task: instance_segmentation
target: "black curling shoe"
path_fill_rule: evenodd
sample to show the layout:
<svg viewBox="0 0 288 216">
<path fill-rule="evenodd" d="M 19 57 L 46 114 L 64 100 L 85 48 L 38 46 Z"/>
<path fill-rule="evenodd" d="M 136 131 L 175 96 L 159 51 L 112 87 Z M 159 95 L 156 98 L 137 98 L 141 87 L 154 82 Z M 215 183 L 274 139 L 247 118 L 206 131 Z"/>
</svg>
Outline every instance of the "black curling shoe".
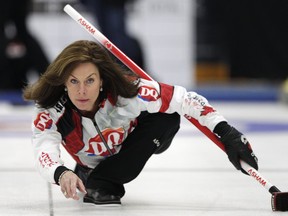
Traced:
<svg viewBox="0 0 288 216">
<path fill-rule="evenodd" d="M 112 195 L 102 189 L 86 189 L 87 193 L 84 197 L 83 200 L 83 202 L 88 203 L 92 203 L 97 205 L 106 206 L 104 205 L 111 206 L 117 206 L 121 205 L 121 203 L 120 196 Z"/>
</svg>

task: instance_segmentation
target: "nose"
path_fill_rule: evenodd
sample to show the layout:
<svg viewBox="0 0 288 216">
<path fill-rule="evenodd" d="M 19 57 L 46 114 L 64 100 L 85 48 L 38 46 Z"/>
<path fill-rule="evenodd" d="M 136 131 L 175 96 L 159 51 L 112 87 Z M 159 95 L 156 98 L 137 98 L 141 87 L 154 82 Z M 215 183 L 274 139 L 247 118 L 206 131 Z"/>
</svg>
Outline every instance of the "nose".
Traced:
<svg viewBox="0 0 288 216">
<path fill-rule="evenodd" d="M 86 94 L 86 90 L 87 92 L 85 84 L 79 84 L 79 87 L 78 92 L 80 95 L 85 94 Z"/>
</svg>

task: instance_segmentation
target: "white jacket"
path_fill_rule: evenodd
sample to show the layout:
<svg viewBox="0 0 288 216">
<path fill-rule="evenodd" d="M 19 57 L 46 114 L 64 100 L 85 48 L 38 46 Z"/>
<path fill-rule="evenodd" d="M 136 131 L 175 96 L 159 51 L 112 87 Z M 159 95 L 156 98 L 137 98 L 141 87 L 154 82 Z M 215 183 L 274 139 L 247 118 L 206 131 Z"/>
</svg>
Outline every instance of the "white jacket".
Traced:
<svg viewBox="0 0 288 216">
<path fill-rule="evenodd" d="M 141 111 L 147 111 L 151 113 L 161 112 L 166 113 L 172 113 L 176 112 L 182 115 L 187 115 L 197 119 L 199 123 L 212 131 L 219 122 L 226 121 L 216 110 L 211 107 L 206 99 L 194 92 L 187 92 L 185 88 L 178 86 L 171 86 L 153 81 L 141 80 L 137 97 L 129 98 L 118 97 L 117 107 L 108 98 L 102 103 L 93 120 L 82 116 L 78 112 L 64 96 L 53 108 L 46 109 L 35 107 L 35 114 L 32 126 L 33 135 L 32 140 L 34 151 L 36 167 L 42 176 L 48 181 L 54 183 L 54 173 L 57 167 L 64 165 L 60 153 L 60 145 L 61 143 L 64 147 L 77 163 L 92 168 L 96 167 L 99 162 L 109 155 L 108 151 L 97 132 L 95 122 L 100 130 L 113 154 L 117 154 L 121 148 L 121 144 L 136 126 L 136 118 L 140 115 Z"/>
</svg>

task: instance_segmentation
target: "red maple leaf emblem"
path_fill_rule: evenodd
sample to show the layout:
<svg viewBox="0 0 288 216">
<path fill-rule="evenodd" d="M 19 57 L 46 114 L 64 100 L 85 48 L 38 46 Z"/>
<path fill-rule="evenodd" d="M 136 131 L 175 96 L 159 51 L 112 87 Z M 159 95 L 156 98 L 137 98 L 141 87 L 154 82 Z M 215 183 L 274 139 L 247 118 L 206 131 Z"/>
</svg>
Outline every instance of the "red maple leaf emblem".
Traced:
<svg viewBox="0 0 288 216">
<path fill-rule="evenodd" d="M 205 116 L 210 113 L 215 112 L 215 110 L 211 107 L 207 106 L 203 106 L 203 110 L 201 111 L 201 115 L 199 116 Z"/>
</svg>

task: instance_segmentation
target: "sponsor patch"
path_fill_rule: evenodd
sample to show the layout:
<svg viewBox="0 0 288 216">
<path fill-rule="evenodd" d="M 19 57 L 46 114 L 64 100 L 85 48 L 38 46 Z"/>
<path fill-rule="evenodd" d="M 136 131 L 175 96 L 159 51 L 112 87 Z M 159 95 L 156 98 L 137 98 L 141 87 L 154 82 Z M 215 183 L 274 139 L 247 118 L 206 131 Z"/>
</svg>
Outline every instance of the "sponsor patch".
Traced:
<svg viewBox="0 0 288 216">
<path fill-rule="evenodd" d="M 116 129 L 104 129 L 106 130 L 102 131 L 102 134 L 107 143 L 110 150 L 114 153 L 116 152 L 115 147 L 115 146 L 119 145 L 123 142 L 124 138 L 124 130 L 123 128 L 120 128 Z M 89 142 L 89 149 L 86 151 L 84 152 L 88 153 L 88 156 L 92 156 L 96 155 L 103 156 L 109 156 L 109 152 L 107 148 L 98 134 L 97 136 L 90 139 Z"/>
<path fill-rule="evenodd" d="M 56 162 L 54 162 L 51 158 L 48 153 L 42 152 L 40 158 L 39 156 L 39 161 L 43 168 L 48 166 L 49 167 L 50 167 L 54 165 L 58 163 Z"/>
<path fill-rule="evenodd" d="M 157 101 L 160 97 L 160 96 L 156 89 L 151 87 L 145 86 L 141 86 L 139 89 L 138 97 L 145 101 Z"/>
<path fill-rule="evenodd" d="M 45 112 L 42 112 L 38 114 L 36 120 L 34 122 L 34 126 L 40 130 L 43 131 L 46 129 L 50 129 L 52 125 L 53 121 L 51 118 L 49 113 Z"/>
</svg>

